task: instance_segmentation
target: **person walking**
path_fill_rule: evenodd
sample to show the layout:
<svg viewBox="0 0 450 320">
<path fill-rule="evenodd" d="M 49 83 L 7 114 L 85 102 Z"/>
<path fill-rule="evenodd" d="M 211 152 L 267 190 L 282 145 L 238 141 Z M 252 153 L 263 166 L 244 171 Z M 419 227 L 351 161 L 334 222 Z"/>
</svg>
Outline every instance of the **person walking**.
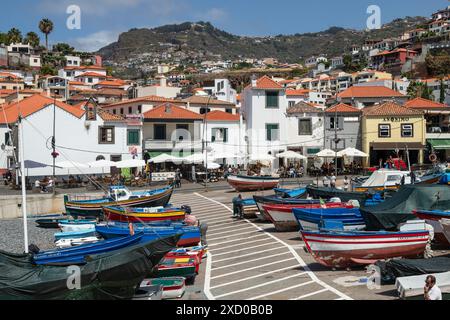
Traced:
<svg viewBox="0 0 450 320">
<path fill-rule="evenodd" d="M 344 191 L 348 191 L 350 182 L 349 181 L 349 180 L 347 176 L 345 176 L 344 180 L 343 184 L 344 182 Z"/>
<path fill-rule="evenodd" d="M 182 175 L 180 169 L 177 169 L 175 175 L 175 187 L 177 188 L 181 188 L 181 181 Z"/>
<path fill-rule="evenodd" d="M 442 300 L 442 293 L 440 289 L 436 284 L 436 278 L 432 275 L 428 275 L 425 281 L 424 294 L 425 301 L 426 300 Z"/>
<path fill-rule="evenodd" d="M 337 179 L 335 175 L 334 174 L 331 176 L 331 180 L 330 185 L 331 183 L 331 188 L 336 188 L 336 181 Z"/>
<path fill-rule="evenodd" d="M 240 193 L 237 197 L 233 198 L 232 202 L 233 204 L 233 218 L 242 218 L 243 214 L 242 211 L 242 196 Z"/>
<path fill-rule="evenodd" d="M 330 180 L 328 176 L 326 175 L 324 175 L 323 180 L 323 185 L 325 188 L 329 188 L 330 186 Z"/>
</svg>

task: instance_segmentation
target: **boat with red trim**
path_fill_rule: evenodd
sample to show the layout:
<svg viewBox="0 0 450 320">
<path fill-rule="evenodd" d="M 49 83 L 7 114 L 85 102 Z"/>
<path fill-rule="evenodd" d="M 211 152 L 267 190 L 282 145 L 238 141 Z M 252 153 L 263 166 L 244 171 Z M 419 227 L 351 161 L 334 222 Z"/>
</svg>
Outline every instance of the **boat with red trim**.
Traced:
<svg viewBox="0 0 450 320">
<path fill-rule="evenodd" d="M 229 175 L 227 178 L 228 183 L 238 192 L 250 191 L 267 190 L 277 187 L 280 181 L 280 177 L 266 176 L 258 176 L 236 175 Z"/>
</svg>

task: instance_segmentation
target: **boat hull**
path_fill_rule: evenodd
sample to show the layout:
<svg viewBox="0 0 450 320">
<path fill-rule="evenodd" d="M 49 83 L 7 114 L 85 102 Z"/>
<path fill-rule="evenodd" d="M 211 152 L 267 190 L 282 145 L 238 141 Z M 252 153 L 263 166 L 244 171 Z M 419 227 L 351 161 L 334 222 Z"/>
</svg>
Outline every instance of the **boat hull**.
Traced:
<svg viewBox="0 0 450 320">
<path fill-rule="evenodd" d="M 347 202 L 351 200 L 358 200 L 361 205 L 364 204 L 368 197 L 365 191 L 359 192 L 349 192 L 337 189 L 331 188 L 323 188 L 311 186 L 307 186 L 307 191 L 310 196 L 316 199 L 329 199 L 337 197 L 341 199 L 342 202 Z"/>
<path fill-rule="evenodd" d="M 419 218 L 423 220 L 429 220 L 438 221 L 442 219 L 450 219 L 450 212 L 440 211 L 436 210 L 434 211 L 424 210 L 413 210 L 413 214 Z"/>
<path fill-rule="evenodd" d="M 148 213 L 141 213 L 133 212 L 131 207 L 129 212 L 122 208 L 104 207 L 103 210 L 104 217 L 108 220 L 127 223 L 130 222 L 138 223 L 159 222 L 166 221 L 181 222 L 185 220 L 186 212 L 179 210 L 164 210 L 164 212 Z"/>
<path fill-rule="evenodd" d="M 66 213 L 73 216 L 88 217 L 97 217 L 102 216 L 103 211 L 103 207 L 110 206 L 135 207 L 165 207 L 169 202 L 173 192 L 173 188 L 165 188 L 161 192 L 150 195 L 121 201 L 101 201 L 97 202 L 81 201 L 70 201 L 66 195 L 65 200 L 65 205 Z"/>
<path fill-rule="evenodd" d="M 227 180 L 231 187 L 235 189 L 237 192 L 254 191 L 263 190 L 267 190 L 275 188 L 279 183 L 279 178 L 267 177 L 261 177 L 239 176 L 228 176 Z"/>
<path fill-rule="evenodd" d="M 156 285 L 161 286 L 163 290 L 162 299 L 164 300 L 181 298 L 184 294 L 186 289 L 185 278 L 181 277 L 176 277 L 172 278 L 165 278 L 147 279 L 142 282 L 141 287 L 152 286 Z"/>
<path fill-rule="evenodd" d="M 308 250 L 312 255 L 316 261 L 325 266 L 332 267 L 343 268 L 356 265 L 366 265 L 371 264 L 379 260 L 401 257 L 416 257 L 423 254 L 428 241 L 429 235 L 427 231 L 422 232 L 400 233 L 396 232 L 390 233 L 385 232 L 375 233 L 337 233 L 319 232 L 301 231 L 302 237 Z"/>
<path fill-rule="evenodd" d="M 284 199 L 272 196 L 271 197 L 263 196 L 252 196 L 255 202 L 259 212 L 255 213 L 259 220 L 264 221 L 270 221 L 270 217 L 267 211 L 263 207 L 264 205 L 271 204 L 287 204 L 285 205 L 293 204 L 301 206 L 308 204 L 318 204 L 321 202 L 318 200 L 314 200 L 292 199 Z"/>
</svg>

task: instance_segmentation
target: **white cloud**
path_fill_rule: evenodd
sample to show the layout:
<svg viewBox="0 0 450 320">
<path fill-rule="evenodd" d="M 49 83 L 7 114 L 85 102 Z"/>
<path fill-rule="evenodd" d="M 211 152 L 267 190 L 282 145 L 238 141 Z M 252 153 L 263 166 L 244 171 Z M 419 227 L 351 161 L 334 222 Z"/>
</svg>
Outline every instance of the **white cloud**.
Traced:
<svg viewBox="0 0 450 320">
<path fill-rule="evenodd" d="M 90 34 L 86 36 L 77 38 L 68 42 L 78 50 L 81 51 L 93 52 L 98 50 L 103 47 L 108 45 L 113 42 L 117 41 L 120 32 L 108 31 L 104 30 Z"/>
</svg>

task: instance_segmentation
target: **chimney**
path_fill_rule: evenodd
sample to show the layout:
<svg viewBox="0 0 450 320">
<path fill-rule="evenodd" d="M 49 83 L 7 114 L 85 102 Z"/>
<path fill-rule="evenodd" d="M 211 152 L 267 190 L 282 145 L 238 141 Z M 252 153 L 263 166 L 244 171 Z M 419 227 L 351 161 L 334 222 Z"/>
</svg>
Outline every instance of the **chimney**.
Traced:
<svg viewBox="0 0 450 320">
<path fill-rule="evenodd" d="M 159 77 L 160 81 L 160 87 L 167 87 L 167 78 L 163 75 L 162 75 Z"/>
<path fill-rule="evenodd" d="M 257 87 L 257 78 L 255 74 L 253 74 L 251 78 L 251 85 L 253 88 Z"/>
</svg>

